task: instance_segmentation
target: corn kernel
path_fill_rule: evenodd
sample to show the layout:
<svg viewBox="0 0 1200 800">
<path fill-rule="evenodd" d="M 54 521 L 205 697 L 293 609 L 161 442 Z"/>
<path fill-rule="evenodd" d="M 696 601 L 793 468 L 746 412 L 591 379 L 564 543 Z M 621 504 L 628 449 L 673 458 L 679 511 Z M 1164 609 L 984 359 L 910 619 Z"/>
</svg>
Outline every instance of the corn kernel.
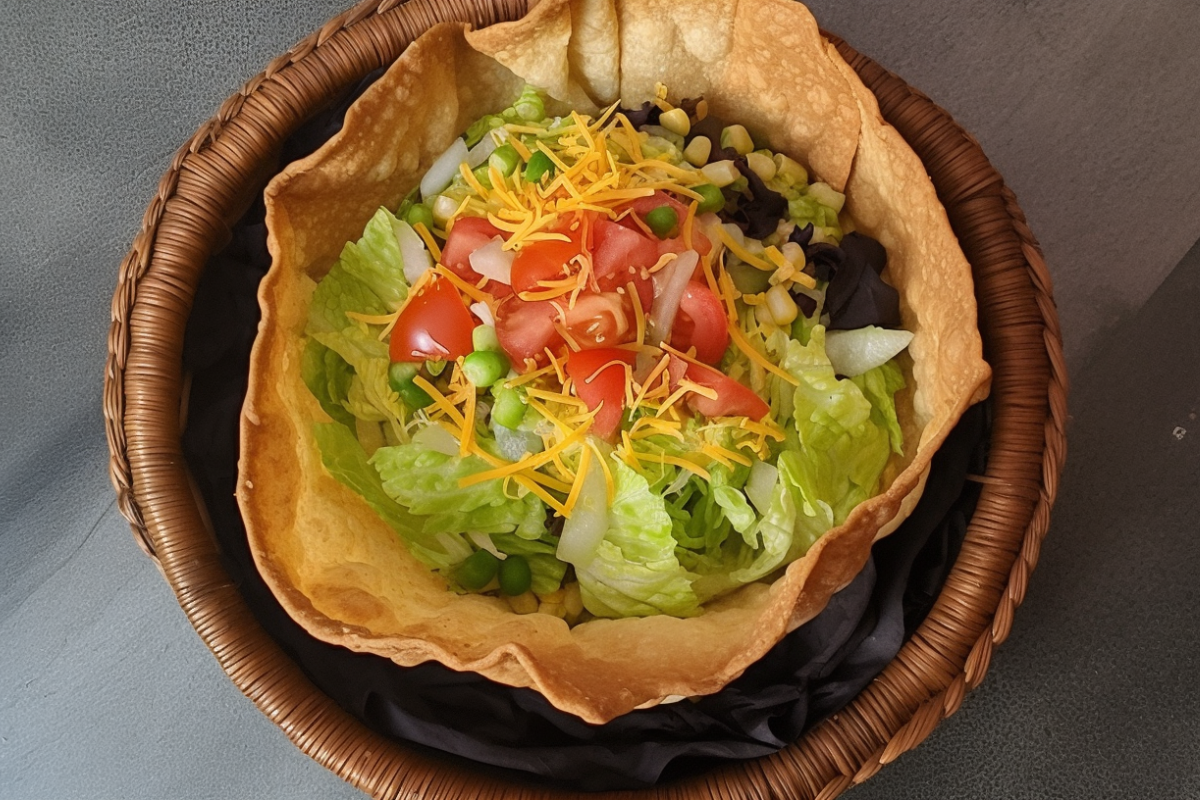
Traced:
<svg viewBox="0 0 1200 800">
<path fill-rule="evenodd" d="M 459 204 L 452 198 L 446 195 L 438 195 L 435 199 L 432 205 L 432 215 L 436 224 L 443 227 L 453 214 L 457 211 Z"/>
<path fill-rule="evenodd" d="M 697 102 L 695 110 L 695 118 L 697 122 L 704 120 L 708 114 L 708 104 L 707 100 L 702 98 Z"/>
<path fill-rule="evenodd" d="M 545 615 L 555 616 L 559 618 L 565 618 L 566 614 L 566 608 L 561 604 L 557 604 L 542 602 L 538 607 L 537 612 Z"/>
<path fill-rule="evenodd" d="M 795 320 L 798 313 L 798 307 L 785 286 L 781 284 L 772 287 L 767 293 L 767 301 L 766 306 L 769 310 L 774 322 L 781 326 L 788 325 Z"/>
<path fill-rule="evenodd" d="M 577 617 L 583 612 L 584 608 L 581 596 L 580 585 L 576 582 L 568 585 L 565 591 L 565 595 L 563 599 L 563 604 L 569 617 Z"/>
<path fill-rule="evenodd" d="M 767 302 L 754 307 L 755 318 L 760 325 L 765 326 L 769 330 L 774 328 L 776 324 L 772 313 Z"/>
<path fill-rule="evenodd" d="M 513 612 L 519 614 L 529 614 L 537 612 L 539 605 L 538 599 L 530 590 L 520 595 L 505 598 Z"/>
<path fill-rule="evenodd" d="M 711 140 L 705 136 L 696 136 L 688 144 L 683 152 L 684 158 L 692 165 L 698 167 L 704 166 L 708 161 L 711 154 L 712 146 Z"/>
<path fill-rule="evenodd" d="M 723 129 L 721 136 L 721 144 L 722 148 L 731 147 L 739 154 L 744 155 L 751 153 L 754 149 L 753 141 L 745 127 L 739 124 L 734 124 Z"/>
<path fill-rule="evenodd" d="M 686 136 L 690 131 L 691 124 L 687 114 L 683 109 L 675 108 L 669 111 L 663 112 L 660 116 L 659 124 L 668 130 L 681 136 Z"/>
<path fill-rule="evenodd" d="M 805 184 L 808 180 L 808 174 L 803 166 L 783 153 L 777 153 L 773 158 L 776 168 L 776 172 L 777 176 L 792 184 Z"/>
<path fill-rule="evenodd" d="M 790 241 L 786 241 L 780 248 L 782 255 L 798 270 L 802 270 L 806 262 L 803 249 L 800 244 Z"/>
<path fill-rule="evenodd" d="M 723 160 L 707 164 L 700 169 L 709 182 L 721 188 L 729 185 L 741 177 L 740 172 L 731 160 Z"/>
<path fill-rule="evenodd" d="M 764 181 L 768 181 L 774 178 L 777 170 L 774 161 L 769 157 L 757 152 L 750 152 L 746 157 L 749 168 Z"/>
</svg>

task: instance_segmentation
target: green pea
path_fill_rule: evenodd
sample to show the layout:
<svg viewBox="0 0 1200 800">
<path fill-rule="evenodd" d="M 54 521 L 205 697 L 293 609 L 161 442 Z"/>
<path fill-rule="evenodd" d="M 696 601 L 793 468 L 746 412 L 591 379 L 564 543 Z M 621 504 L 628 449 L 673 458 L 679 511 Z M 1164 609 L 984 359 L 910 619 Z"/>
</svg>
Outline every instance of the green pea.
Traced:
<svg viewBox="0 0 1200 800">
<path fill-rule="evenodd" d="M 553 176 L 556 168 L 553 162 L 546 153 L 540 150 L 533 152 L 528 162 L 524 174 L 525 181 L 536 183 L 545 175 Z"/>
<path fill-rule="evenodd" d="M 724 196 L 720 188 L 713 184 L 703 184 L 692 188 L 704 198 L 699 203 L 697 209 L 697 213 L 701 213 L 718 212 L 723 209 L 726 201 Z"/>
<path fill-rule="evenodd" d="M 496 575 L 502 562 L 488 550 L 478 550 L 461 562 L 455 570 L 454 577 L 461 586 L 469 591 L 479 591 L 489 584 Z"/>
<path fill-rule="evenodd" d="M 401 392 L 401 386 L 405 384 L 411 384 L 413 378 L 419 371 L 419 364 L 410 362 L 395 362 L 390 364 L 388 371 L 388 379 L 390 388 L 394 391 Z"/>
<path fill-rule="evenodd" d="M 493 151 L 489 158 L 489 162 L 490 166 L 495 167 L 502 175 L 507 176 L 511 175 L 520 163 L 520 158 L 514 147 L 510 144 L 504 144 Z"/>
<path fill-rule="evenodd" d="M 667 205 L 663 205 L 653 209 L 646 214 L 645 221 L 650 228 L 659 239 L 668 238 L 678 225 L 678 215 L 674 209 Z"/>
<path fill-rule="evenodd" d="M 488 386 L 494 383 L 506 374 L 509 368 L 508 360 L 502 353 L 491 350 L 476 350 L 465 357 L 462 366 L 463 373 L 472 384 L 478 387 Z"/>
<path fill-rule="evenodd" d="M 480 324 L 473 329 L 472 334 L 472 343 L 474 351 L 500 351 L 500 347 L 494 325 Z"/>
<path fill-rule="evenodd" d="M 492 392 L 494 401 L 492 409 L 492 418 L 498 424 L 514 430 L 521 424 L 527 407 L 522 400 L 521 394 L 517 389 L 506 388 L 501 384 L 493 385 Z"/>
<path fill-rule="evenodd" d="M 500 589 L 503 594 L 510 596 L 520 595 L 528 591 L 531 585 L 531 572 L 528 562 L 524 557 L 517 555 L 509 555 L 499 566 L 499 577 Z"/>
<path fill-rule="evenodd" d="M 433 226 L 433 217 L 431 209 L 427 206 L 423 204 L 415 204 L 409 210 L 405 220 L 413 227 L 419 223 L 425 225 L 426 228 L 432 230 Z"/>
<path fill-rule="evenodd" d="M 398 387 L 394 387 L 401 399 L 408 408 L 415 410 L 426 408 L 434 402 L 431 396 L 410 380 Z"/>
<path fill-rule="evenodd" d="M 431 375 L 436 377 L 442 374 L 446 368 L 448 361 L 441 359 L 432 359 L 425 362 L 426 371 Z"/>
</svg>

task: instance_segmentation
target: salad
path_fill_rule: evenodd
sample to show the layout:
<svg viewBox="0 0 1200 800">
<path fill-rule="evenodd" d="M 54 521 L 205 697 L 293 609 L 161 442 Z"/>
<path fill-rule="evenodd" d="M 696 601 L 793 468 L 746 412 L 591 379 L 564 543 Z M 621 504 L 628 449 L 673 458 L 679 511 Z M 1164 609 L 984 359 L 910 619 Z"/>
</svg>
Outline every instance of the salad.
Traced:
<svg viewBox="0 0 1200 800">
<path fill-rule="evenodd" d="M 313 291 L 305 336 L 302 378 L 330 419 L 313 425 L 324 467 L 394 528 L 413 556 L 444 577 L 451 592 L 498 594 L 518 613 L 547 612 L 575 624 L 594 618 L 700 614 L 705 603 L 749 583 L 770 579 L 880 489 L 889 459 L 904 452 L 895 396 L 906 384 L 899 361 L 913 334 L 900 329 L 899 294 L 881 278 L 887 256 L 878 241 L 855 232 L 841 193 L 811 177 L 794 158 L 759 147 L 745 127 L 715 120 L 702 98 L 671 105 L 661 85 L 655 100 L 637 108 L 550 117 L 537 89 L 527 86 L 509 108 L 478 120 L 440 157 L 398 209 L 380 208 Z"/>
</svg>

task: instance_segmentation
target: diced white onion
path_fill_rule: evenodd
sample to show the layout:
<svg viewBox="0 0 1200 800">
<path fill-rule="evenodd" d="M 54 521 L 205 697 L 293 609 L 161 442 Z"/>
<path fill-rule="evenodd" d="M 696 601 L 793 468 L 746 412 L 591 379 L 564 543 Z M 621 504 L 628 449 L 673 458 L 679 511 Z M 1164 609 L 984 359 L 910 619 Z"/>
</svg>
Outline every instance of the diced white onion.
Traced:
<svg viewBox="0 0 1200 800">
<path fill-rule="evenodd" d="M 500 560 L 505 560 L 508 554 L 499 551 L 489 535 L 477 532 L 469 532 L 466 535 L 476 546 L 491 553 Z"/>
<path fill-rule="evenodd" d="M 874 326 L 869 326 L 861 329 L 828 331 L 826 335 L 826 353 L 836 373 L 848 377 L 855 377 L 885 363 L 902 351 L 910 344 L 913 335 L 910 331 L 885 329 Z"/>
<path fill-rule="evenodd" d="M 494 327 L 495 325 L 495 320 L 490 308 L 487 304 L 480 301 L 473 303 L 469 306 L 469 310 L 479 318 L 482 324 L 488 325 Z"/>
<path fill-rule="evenodd" d="M 498 146 L 496 138 L 490 132 L 485 134 L 479 142 L 469 150 L 466 160 L 467 165 L 470 169 L 474 169 L 484 163 Z"/>
<path fill-rule="evenodd" d="M 599 544 L 604 538 L 608 528 L 607 485 L 602 465 L 592 463 L 582 479 L 578 498 L 570 517 L 565 520 L 557 550 L 557 557 L 561 560 L 579 567 L 590 563 Z"/>
<path fill-rule="evenodd" d="M 398 220 L 392 225 L 400 248 L 405 278 L 411 286 L 422 274 L 433 266 L 432 258 L 421 238 L 407 222 Z"/>
<path fill-rule="evenodd" d="M 420 185 L 420 192 L 423 200 L 428 198 L 440 192 L 448 186 L 459 171 L 459 165 L 467 159 L 469 151 L 464 141 L 460 138 L 456 138 L 446 151 L 434 161 L 422 179 Z"/>
<path fill-rule="evenodd" d="M 419 429 L 412 437 L 413 442 L 425 448 L 444 455 L 457 456 L 460 448 L 459 443 L 446 429 L 437 424 L 429 424 Z"/>
<path fill-rule="evenodd" d="M 489 243 L 471 253 L 469 259 L 472 269 L 479 274 L 488 278 L 507 285 L 511 285 L 511 271 L 513 262 L 515 258 L 515 252 L 511 250 L 503 251 L 503 240 L 498 236 L 492 239 Z"/>
<path fill-rule="evenodd" d="M 744 489 L 747 496 L 762 515 L 767 513 L 778 478 L 778 469 L 769 463 L 757 460 L 751 467 L 750 474 Z"/>
<path fill-rule="evenodd" d="M 458 535 L 445 532 L 437 534 L 434 538 L 448 555 L 451 561 L 457 562 L 465 559 L 471 555 L 473 551 Z"/>
<path fill-rule="evenodd" d="M 676 259 L 654 275 L 654 285 L 655 295 L 649 318 L 648 343 L 655 346 L 669 339 L 671 331 L 684 291 L 698 264 L 699 256 L 695 251 L 686 251 Z"/>
</svg>

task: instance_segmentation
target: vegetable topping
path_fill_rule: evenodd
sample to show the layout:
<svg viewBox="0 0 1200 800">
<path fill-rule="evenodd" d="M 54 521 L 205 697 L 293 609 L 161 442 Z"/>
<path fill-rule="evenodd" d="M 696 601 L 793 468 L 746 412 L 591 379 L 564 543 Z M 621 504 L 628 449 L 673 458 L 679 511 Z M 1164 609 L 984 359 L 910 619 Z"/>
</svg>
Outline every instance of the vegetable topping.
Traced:
<svg viewBox="0 0 1200 800">
<path fill-rule="evenodd" d="M 594 119 L 577 113 L 548 118 L 541 95 L 528 86 L 511 108 L 477 122 L 442 155 L 395 214 L 382 208 L 315 290 L 303 367 L 306 382 L 331 420 L 318 437 L 327 470 L 361 494 L 388 521 L 416 514 L 422 525 L 394 525 L 416 555 L 464 592 L 500 592 L 516 610 L 529 610 L 530 597 L 577 583 L 583 606 L 569 622 L 592 616 L 697 613 L 702 602 L 785 566 L 877 489 L 889 452 L 902 452 L 894 399 L 904 380 L 893 359 L 912 338 L 900 325 L 898 295 L 881 277 L 887 255 L 875 240 L 850 232 L 841 194 L 816 181 L 791 157 L 759 148 L 748 129 L 707 119 L 702 99 L 671 106 L 664 90 L 637 111 L 611 107 Z"/>
</svg>

